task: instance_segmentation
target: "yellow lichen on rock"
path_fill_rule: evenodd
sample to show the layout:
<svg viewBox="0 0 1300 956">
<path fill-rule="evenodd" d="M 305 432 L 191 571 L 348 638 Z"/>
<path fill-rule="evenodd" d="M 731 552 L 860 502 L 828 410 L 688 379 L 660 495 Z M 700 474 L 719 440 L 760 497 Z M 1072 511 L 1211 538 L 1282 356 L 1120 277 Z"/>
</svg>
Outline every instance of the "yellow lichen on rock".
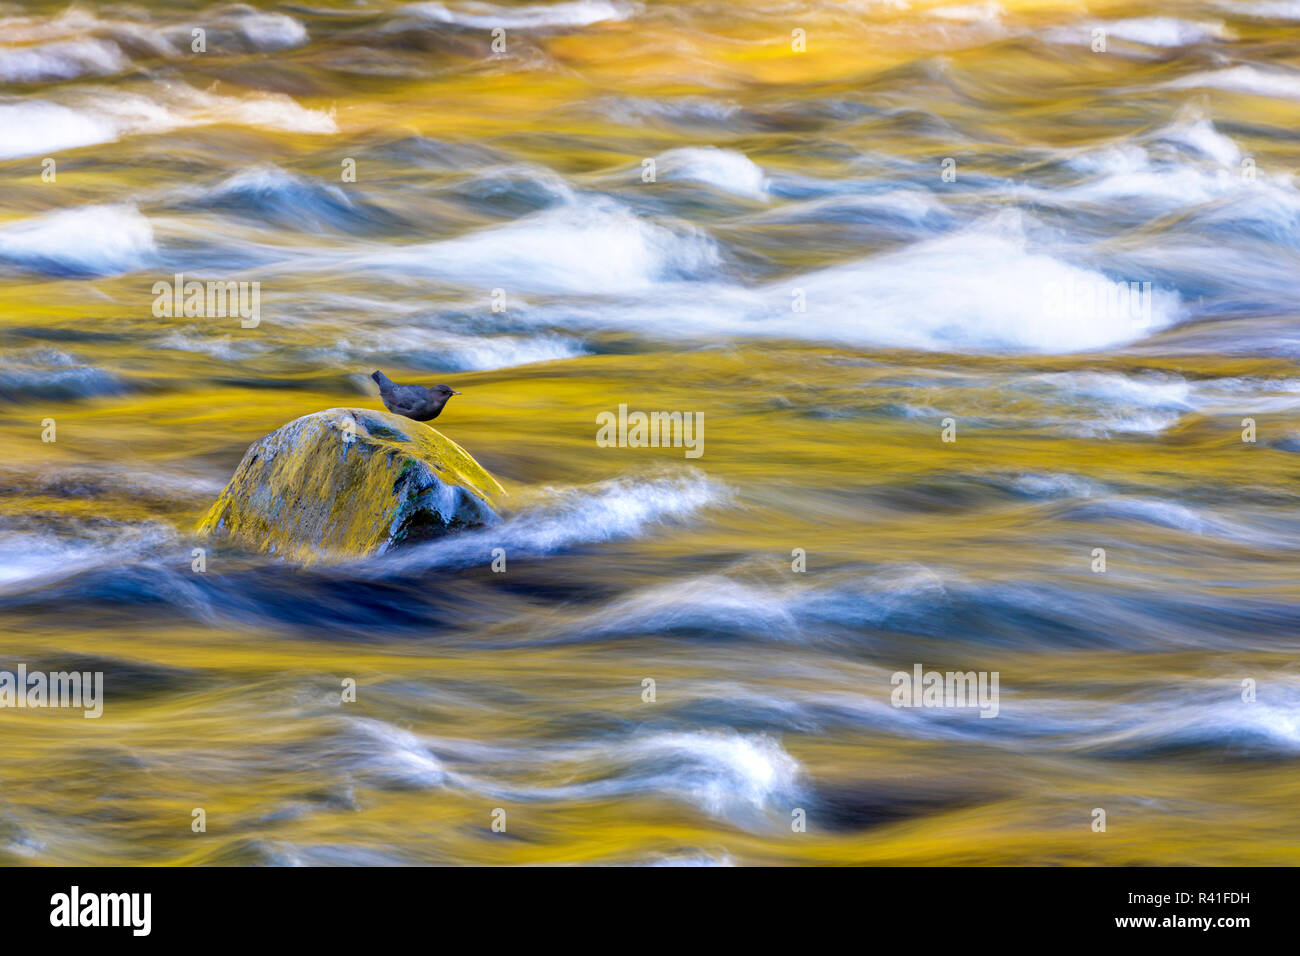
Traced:
<svg viewBox="0 0 1300 956">
<path fill-rule="evenodd" d="M 505 492 L 499 483 L 460 446 L 426 424 L 371 409 L 335 408 L 302 417 L 255 441 L 199 526 L 199 534 L 225 536 L 244 547 L 306 563 L 383 553 L 394 546 L 433 538 L 452 531 L 489 524 L 498 520 L 490 502 Z"/>
</svg>

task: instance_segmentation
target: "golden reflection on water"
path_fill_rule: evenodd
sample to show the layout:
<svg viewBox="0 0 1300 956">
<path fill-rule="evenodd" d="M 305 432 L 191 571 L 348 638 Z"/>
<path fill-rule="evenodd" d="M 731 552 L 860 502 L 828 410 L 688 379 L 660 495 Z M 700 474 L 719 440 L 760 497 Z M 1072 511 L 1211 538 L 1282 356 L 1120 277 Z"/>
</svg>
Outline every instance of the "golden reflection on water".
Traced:
<svg viewBox="0 0 1300 956">
<path fill-rule="evenodd" d="M 163 528 L 141 565 L 90 550 L 60 560 L 100 567 L 97 578 L 5 607 L 0 624 L 0 662 L 110 661 L 105 718 L 58 711 L 5 711 L 0 720 L 0 861 L 13 864 L 473 862 L 495 864 L 680 861 L 836 864 L 1296 864 L 1295 618 L 1280 611 L 1300 601 L 1294 543 L 1065 517 L 1062 505 L 971 491 L 968 482 L 1061 473 L 1142 499 L 1244 512 L 1286 537 L 1300 457 L 1264 446 L 1242 450 L 1241 409 L 1189 410 L 1160 432 L 1085 434 L 1060 427 L 1060 404 L 1014 385 L 1024 377 L 1083 374 L 1284 381 L 1295 374 L 1293 356 L 1156 334 L 1139 350 L 1115 348 L 1071 356 L 927 352 L 724 334 L 682 344 L 676 328 L 584 330 L 592 354 L 491 370 L 430 371 L 381 358 L 330 358 L 330 347 L 408 322 L 383 303 L 444 303 L 422 280 L 263 265 L 266 322 L 256 333 L 149 315 L 150 288 L 170 264 L 87 279 L 9 271 L 0 277 L 3 353 L 52 348 L 114 375 L 122 389 L 84 396 L 7 397 L 0 409 L 0 517 L 22 531 Z M 124 94 L 150 92 L 160 76 L 235 96 L 271 91 L 335 119 L 336 135 L 207 122 L 61 153 L 57 200 L 31 157 L 4 161 L 2 223 L 73 205 L 140 202 L 162 246 L 356 257 L 492 224 L 489 215 L 430 195 L 474 168 L 429 173 L 380 149 L 406 137 L 493 147 L 584 187 L 631 198 L 640 159 L 701 141 L 742 152 L 773 176 L 842 177 L 845 156 L 929 164 L 954 151 L 965 170 L 1014 179 L 1045 151 L 1074 152 L 1170 120 L 1191 100 L 1264 168 L 1295 168 L 1297 100 L 1165 87 L 1200 50 L 1098 59 L 1083 48 L 1044 49 L 1017 37 L 1063 24 L 1169 13 L 1128 3 L 1002 2 L 993 22 L 939 3 L 649 4 L 649 15 L 541 34 L 520 30 L 510 59 L 492 60 L 485 34 L 465 30 L 382 46 L 382 19 L 360 36 L 325 16 L 305 16 L 312 42 L 288 51 L 145 63 L 145 72 L 71 81 Z M 310 581 L 311 622 L 235 608 L 241 586 L 209 595 L 187 580 L 191 530 L 250 442 L 299 414 L 378 401 L 358 381 L 376 364 L 403 378 L 447 381 L 465 393 L 436 424 L 511 488 L 521 512 L 548 489 L 695 470 L 728 492 L 717 504 L 674 525 L 521 562 L 519 592 L 499 591 L 485 568 L 434 568 L 380 587 L 348 577 Z M 1130 619 L 1100 605 L 1093 635 L 1052 631 L 1050 599 L 1019 620 L 986 613 L 990 632 L 940 635 L 841 621 L 741 634 L 651 627 L 590 631 L 601 610 L 643 614 L 635 594 L 725 596 L 726 580 L 746 583 L 732 613 L 742 623 L 757 595 L 811 603 L 819 586 L 851 594 L 879 568 L 939 569 L 973 593 L 1003 594 L 1029 581 L 1100 595 L 1085 556 L 1099 541 L 1110 551 L 1106 584 L 1128 590 Z M 1070 713 L 1056 743 L 906 731 L 846 720 L 769 719 L 765 707 L 886 698 L 889 673 L 913 664 L 1000 671 L 1004 713 L 1031 699 L 1028 721 Z M 341 156 L 359 156 L 360 188 L 410 206 L 417 228 L 389 236 L 227 219 L 161 198 L 263 161 L 335 184 Z M 845 243 L 704 201 L 676 212 L 745 246 L 773 278 L 856 259 L 890 243 Z M 1179 722 L 1204 701 L 1208 734 L 1252 675 L 1284 752 L 1260 755 L 1238 740 L 1125 749 L 1125 714 Z M 619 406 L 704 411 L 707 454 L 692 464 L 676 449 L 604 450 L 593 444 L 595 414 Z M 668 123 L 632 125 L 591 108 L 609 97 L 726 99 L 743 117 L 701 132 Z M 1234 41 L 1271 65 L 1298 67 L 1293 27 L 1233 20 Z M 280 575 L 254 600 L 295 599 L 293 572 L 219 551 L 208 574 Z M 903 119 L 823 124 L 825 102 L 864 97 Z M 456 626 L 388 630 L 405 606 L 445 600 Z M 1269 436 L 1300 434 L 1298 409 L 1284 403 L 1254 415 Z M 687 734 L 692 748 L 726 750 L 716 779 L 671 748 Z M 1229 623 L 1241 595 L 1268 604 L 1253 635 Z M 787 803 L 812 804 L 808 833 L 790 832 Z M 897 597 L 923 610 L 948 592 L 923 588 Z M 963 423 L 955 445 L 936 438 L 944 414 Z M 806 583 L 788 570 L 794 547 L 809 553 Z M 210 348 L 160 346 L 170 329 Z M 489 812 L 508 808 L 508 836 L 491 832 Z M 1091 808 L 1108 808 L 1108 833 L 1090 832 Z M 708 709 L 714 700 L 750 702 L 730 717 Z M 356 679 L 358 702 L 339 704 L 341 679 Z M 918 134 L 908 110 L 951 132 Z M 791 55 L 791 28 L 807 30 L 807 53 Z M 58 421 L 58 442 L 39 441 L 43 418 Z M 192 808 L 206 809 L 208 832 L 190 832 Z M 36 3 L 24 15 L 54 17 L 63 5 Z M 656 679 L 659 703 L 641 701 L 644 677 Z M 777 779 L 792 760 L 789 800 Z M 363 60 L 391 70 L 347 73 Z M 240 356 L 241 337 L 267 347 Z M 1174 213 L 1147 228 L 1177 229 Z"/>
</svg>

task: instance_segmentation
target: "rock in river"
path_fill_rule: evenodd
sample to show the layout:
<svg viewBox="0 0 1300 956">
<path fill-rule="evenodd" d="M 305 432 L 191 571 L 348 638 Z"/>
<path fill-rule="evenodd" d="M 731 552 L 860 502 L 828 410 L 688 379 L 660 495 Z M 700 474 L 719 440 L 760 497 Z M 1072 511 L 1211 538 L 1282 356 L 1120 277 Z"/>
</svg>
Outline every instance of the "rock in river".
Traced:
<svg viewBox="0 0 1300 956">
<path fill-rule="evenodd" d="M 248 548 L 307 562 L 379 554 L 399 545 L 435 538 L 453 531 L 490 524 L 498 519 L 491 503 L 505 491 L 464 449 L 428 425 L 384 412 L 357 408 L 334 408 L 297 419 L 252 443 L 229 482 L 198 527 L 201 534 L 223 535 Z"/>
</svg>

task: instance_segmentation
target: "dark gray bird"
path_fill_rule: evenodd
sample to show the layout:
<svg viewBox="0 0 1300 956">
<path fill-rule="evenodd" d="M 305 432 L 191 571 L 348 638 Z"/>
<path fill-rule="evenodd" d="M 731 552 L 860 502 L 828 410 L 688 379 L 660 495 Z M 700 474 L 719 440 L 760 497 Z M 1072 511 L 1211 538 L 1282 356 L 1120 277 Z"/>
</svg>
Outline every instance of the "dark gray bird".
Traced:
<svg viewBox="0 0 1300 956">
<path fill-rule="evenodd" d="M 388 410 L 399 415 L 423 422 L 436 419 L 451 396 L 462 394 L 445 385 L 426 386 L 415 384 L 397 384 L 380 371 L 375 370 L 371 377 L 379 386 L 381 399 Z"/>
</svg>

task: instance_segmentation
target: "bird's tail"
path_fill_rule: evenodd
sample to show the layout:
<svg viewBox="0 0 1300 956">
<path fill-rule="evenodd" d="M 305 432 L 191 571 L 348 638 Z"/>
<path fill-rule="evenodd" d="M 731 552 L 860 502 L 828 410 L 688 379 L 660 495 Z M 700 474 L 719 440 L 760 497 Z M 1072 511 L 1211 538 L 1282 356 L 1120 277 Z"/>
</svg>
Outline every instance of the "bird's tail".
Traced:
<svg viewBox="0 0 1300 956">
<path fill-rule="evenodd" d="M 382 387 L 387 384 L 393 384 L 382 371 L 376 370 L 372 372 L 371 378 Z"/>
</svg>

